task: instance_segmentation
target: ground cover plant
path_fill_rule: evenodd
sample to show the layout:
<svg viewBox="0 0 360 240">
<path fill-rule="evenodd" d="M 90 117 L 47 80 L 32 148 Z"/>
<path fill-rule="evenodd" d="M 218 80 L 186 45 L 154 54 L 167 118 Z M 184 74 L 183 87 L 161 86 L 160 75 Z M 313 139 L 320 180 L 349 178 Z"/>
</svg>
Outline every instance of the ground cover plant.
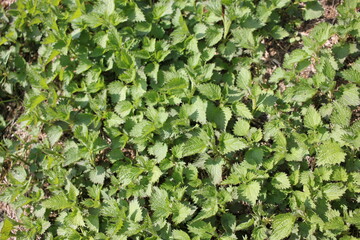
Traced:
<svg viewBox="0 0 360 240">
<path fill-rule="evenodd" d="M 0 240 L 15 237 L 19 239 L 220 239 L 224 240 L 237 239 L 359 239 L 360 235 L 360 120 L 359 1 L 353 0 L 211 0 L 205 1 L 187 0 L 167 1 L 104 0 L 96 1 L 74 0 L 20 0 L 0 8 L 0 122 L 1 209 Z"/>
</svg>

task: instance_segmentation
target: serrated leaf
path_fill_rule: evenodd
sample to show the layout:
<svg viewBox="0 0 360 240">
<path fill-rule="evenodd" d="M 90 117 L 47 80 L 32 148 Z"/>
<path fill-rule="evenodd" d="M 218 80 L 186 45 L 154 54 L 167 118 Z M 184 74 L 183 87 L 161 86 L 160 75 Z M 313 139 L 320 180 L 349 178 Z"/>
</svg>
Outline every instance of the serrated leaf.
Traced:
<svg viewBox="0 0 360 240">
<path fill-rule="evenodd" d="M 154 124 L 149 121 L 144 120 L 140 122 L 134 125 L 135 126 L 131 129 L 130 136 L 134 137 L 139 138 L 145 137 L 151 133 L 156 130 Z"/>
<path fill-rule="evenodd" d="M 219 42 L 222 38 L 223 32 L 223 28 L 222 28 L 215 26 L 210 26 L 206 29 L 205 36 L 206 42 L 209 47 L 213 46 Z"/>
<path fill-rule="evenodd" d="M 324 194 L 329 201 L 335 200 L 340 198 L 345 192 L 346 191 L 346 187 L 341 183 L 327 183 L 323 188 L 323 190 Z"/>
<path fill-rule="evenodd" d="M 189 156 L 200 153 L 204 152 L 207 148 L 207 141 L 204 140 L 199 137 L 193 137 L 186 141 L 182 148 L 183 156 L 184 157 Z"/>
<path fill-rule="evenodd" d="M 253 118 L 252 114 L 248 108 L 244 103 L 238 102 L 234 104 L 233 105 L 233 112 L 238 116 L 240 116 L 247 119 L 251 119 Z"/>
<path fill-rule="evenodd" d="M 270 35 L 275 39 L 282 39 L 288 36 L 289 36 L 289 34 L 285 29 L 278 25 L 275 25 L 270 31 Z"/>
<path fill-rule="evenodd" d="M 352 114 L 351 109 L 347 106 L 341 104 L 337 102 L 334 102 L 333 106 L 334 106 L 330 119 L 332 124 L 337 124 L 341 126 L 346 127 L 350 125 L 351 116 Z"/>
<path fill-rule="evenodd" d="M 128 216 L 132 221 L 139 222 L 143 220 L 142 211 L 142 209 L 137 199 L 134 199 L 129 202 L 129 209 Z"/>
<path fill-rule="evenodd" d="M 215 232 L 216 228 L 211 225 L 211 223 L 202 221 L 198 221 L 188 224 L 189 233 L 190 232 L 194 234 L 200 238 L 207 239 L 211 239 L 211 238 Z"/>
<path fill-rule="evenodd" d="M 240 71 L 236 82 L 238 87 L 242 89 L 248 89 L 250 86 L 251 80 L 252 82 L 252 77 L 251 73 L 248 69 L 244 68 L 243 67 Z"/>
<path fill-rule="evenodd" d="M 174 78 L 169 81 L 164 85 L 162 89 L 170 94 L 179 94 L 184 92 L 184 90 L 188 88 L 188 82 L 186 79 L 179 77 L 178 78 Z"/>
<path fill-rule="evenodd" d="M 207 29 L 207 26 L 205 24 L 201 23 L 197 23 L 194 27 L 194 31 L 196 39 L 200 40 L 201 39 L 205 37 Z"/>
<path fill-rule="evenodd" d="M 346 153 L 344 153 L 341 147 L 338 143 L 332 142 L 327 142 L 318 147 L 317 152 L 317 158 L 316 163 L 318 166 L 327 165 L 335 165 L 345 161 L 345 159 Z"/>
<path fill-rule="evenodd" d="M 149 148 L 149 152 L 150 154 L 155 156 L 157 160 L 158 161 L 159 161 L 163 160 L 166 156 L 168 151 L 168 147 L 166 143 L 158 142 L 156 142 L 155 145 Z"/>
<path fill-rule="evenodd" d="M 209 158 L 205 163 L 205 167 L 210 176 L 212 183 L 215 185 L 219 184 L 222 180 L 222 168 L 224 164 L 224 162 L 222 158 Z"/>
<path fill-rule="evenodd" d="M 2 221 L 2 227 L 0 233 L 0 240 L 8 240 L 10 236 L 12 230 L 14 226 L 12 222 L 9 218 L 6 217 L 5 220 Z"/>
<path fill-rule="evenodd" d="M 301 49 L 297 49 L 293 51 L 289 54 L 286 54 L 285 56 L 284 63 L 284 67 L 290 69 L 294 68 L 295 65 L 299 63 L 299 62 L 304 60 L 308 58 L 309 58 L 309 54 L 303 50 Z"/>
<path fill-rule="evenodd" d="M 121 117 L 125 117 L 130 113 L 133 108 L 133 104 L 132 106 L 131 102 L 127 101 L 120 101 L 122 102 L 118 102 L 118 103 L 115 107 L 115 109 L 114 109 L 116 113 L 118 113 Z"/>
<path fill-rule="evenodd" d="M 194 213 L 194 210 L 187 206 L 179 202 L 172 204 L 172 210 L 173 214 L 172 219 L 175 224 L 178 224 L 185 221 L 185 219 Z"/>
<path fill-rule="evenodd" d="M 270 237 L 270 240 L 280 240 L 285 238 L 289 236 L 294 226 L 295 220 L 296 220 L 296 216 L 295 215 L 290 213 L 285 213 L 287 214 L 280 214 L 276 216 L 275 216 L 274 220 L 272 224 L 273 231 Z"/>
<path fill-rule="evenodd" d="M 249 150 L 245 153 L 245 161 L 251 165 L 256 166 L 261 164 L 263 160 L 264 154 L 263 150 L 260 148 L 256 147 Z"/>
<path fill-rule="evenodd" d="M 181 230 L 173 230 L 172 233 L 173 239 L 176 240 L 190 240 L 190 239 L 189 235 L 185 232 Z"/>
<path fill-rule="evenodd" d="M 290 182 L 288 177 L 285 173 L 281 172 L 282 173 L 277 173 L 271 181 L 273 186 L 278 189 L 286 189 L 291 187 Z"/>
<path fill-rule="evenodd" d="M 359 88 L 352 84 L 346 84 L 342 90 L 341 96 L 339 99 L 339 103 L 349 106 L 356 106 L 360 105 L 360 99 Z"/>
<path fill-rule="evenodd" d="M 61 127 L 59 126 L 51 126 L 47 131 L 47 136 L 52 147 L 58 140 L 59 140 L 62 135 L 63 131 Z"/>
<path fill-rule="evenodd" d="M 227 213 L 226 213 L 221 216 L 221 223 L 227 234 L 230 234 L 234 232 L 236 227 L 236 218 L 233 214 Z"/>
<path fill-rule="evenodd" d="M 213 101 L 220 100 L 221 98 L 221 90 L 220 86 L 210 83 L 205 83 L 207 84 L 202 84 L 197 87 L 200 93 L 209 99 Z"/>
<path fill-rule="evenodd" d="M 260 186 L 259 182 L 255 181 L 251 181 L 253 182 L 241 184 L 238 188 L 238 191 L 240 199 L 252 205 L 255 205 L 259 195 L 261 187 Z"/>
<path fill-rule="evenodd" d="M 117 103 L 126 99 L 127 86 L 125 86 L 122 82 L 118 81 L 113 81 L 108 85 L 107 89 L 113 103 Z"/>
<path fill-rule="evenodd" d="M 237 138 L 228 133 L 224 133 L 220 138 L 220 149 L 223 154 L 226 154 L 230 152 L 237 151 L 243 149 L 247 147 L 247 144 L 245 140 L 240 138 Z"/>
<path fill-rule="evenodd" d="M 360 72 L 358 70 L 352 69 L 347 69 L 342 71 L 341 72 L 341 76 L 346 80 L 357 84 L 360 85 Z"/>
<path fill-rule="evenodd" d="M 141 22 L 146 21 L 145 16 L 142 11 L 135 2 L 134 4 L 134 16 L 133 21 L 137 22 Z"/>
<path fill-rule="evenodd" d="M 195 97 L 192 101 L 193 112 L 191 113 L 189 117 L 193 120 L 202 124 L 205 124 L 207 121 L 206 116 L 206 112 L 207 106 L 208 104 L 206 100 L 203 100 L 199 97 Z"/>
<path fill-rule="evenodd" d="M 79 226 L 83 226 L 85 225 L 84 220 L 79 209 L 76 209 L 69 213 L 64 220 L 64 223 L 69 226 L 70 226 L 75 229 L 76 228 Z"/>
<path fill-rule="evenodd" d="M 234 134 L 238 136 L 247 136 L 247 133 L 248 135 L 250 129 L 250 125 L 249 122 L 243 119 L 239 119 L 235 124 L 233 130 Z"/>
<path fill-rule="evenodd" d="M 324 10 L 323 9 L 321 5 L 318 1 L 309 1 L 311 2 L 306 2 L 306 6 L 304 14 L 304 18 L 305 20 L 309 20 L 313 19 L 318 18 L 322 15 Z"/>
<path fill-rule="evenodd" d="M 63 194 L 59 194 L 54 196 L 42 202 L 42 206 L 53 210 L 60 210 L 72 207 L 72 203 L 68 201 L 67 197 Z"/>
<path fill-rule="evenodd" d="M 150 204 L 151 208 L 154 212 L 154 214 L 153 214 L 155 219 L 164 218 L 168 217 L 170 215 L 171 211 L 170 204 L 167 191 L 163 189 L 159 189 L 158 187 L 154 187 L 154 189 L 151 195 L 150 200 Z"/>
<path fill-rule="evenodd" d="M 330 24 L 326 22 L 323 22 L 318 24 L 311 30 L 310 35 L 313 38 L 318 42 L 316 43 L 321 45 L 323 44 L 330 38 L 333 33 L 333 26 Z"/>
<path fill-rule="evenodd" d="M 99 184 L 103 184 L 104 183 L 105 175 L 105 169 L 101 166 L 96 166 L 95 169 L 91 170 L 89 175 L 90 179 L 93 183 Z"/>
<path fill-rule="evenodd" d="M 321 123 L 321 116 L 314 107 L 315 106 L 310 106 L 307 111 L 304 117 L 304 125 L 309 128 L 316 129 Z"/>
</svg>

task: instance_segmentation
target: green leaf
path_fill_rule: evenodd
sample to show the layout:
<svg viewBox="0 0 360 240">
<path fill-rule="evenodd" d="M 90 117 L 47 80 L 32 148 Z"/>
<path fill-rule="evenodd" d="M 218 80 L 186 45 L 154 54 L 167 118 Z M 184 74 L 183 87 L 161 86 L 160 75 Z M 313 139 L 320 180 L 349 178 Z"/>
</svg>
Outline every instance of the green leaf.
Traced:
<svg viewBox="0 0 360 240">
<path fill-rule="evenodd" d="M 205 37 L 207 30 L 207 26 L 205 24 L 201 23 L 197 23 L 194 27 L 194 29 L 195 37 L 199 40 Z"/>
<path fill-rule="evenodd" d="M 30 112 L 31 111 L 35 109 L 40 103 L 46 100 L 46 97 L 42 94 L 34 96 L 29 99 L 29 104 L 28 108 Z"/>
<path fill-rule="evenodd" d="M 188 224 L 188 226 L 189 232 L 193 233 L 194 235 L 199 237 L 201 239 L 212 239 L 210 238 L 214 235 L 216 228 L 211 225 L 211 223 L 202 221 L 198 221 Z"/>
<path fill-rule="evenodd" d="M 346 189 L 346 187 L 341 183 L 327 183 L 323 188 L 323 192 L 327 199 L 330 201 L 338 199 L 345 193 Z"/>
<path fill-rule="evenodd" d="M 192 99 L 192 105 L 191 105 L 193 110 L 189 115 L 190 119 L 191 119 L 202 124 L 205 124 L 207 121 L 206 117 L 206 113 L 207 105 L 208 105 L 207 101 L 203 100 L 199 97 L 198 96 Z"/>
<path fill-rule="evenodd" d="M 341 70 L 341 75 L 345 80 L 358 84 L 356 85 L 360 85 L 360 71 L 353 69 L 347 69 L 342 71 Z"/>
<path fill-rule="evenodd" d="M 245 140 L 240 138 L 237 138 L 228 133 L 223 133 L 225 134 L 222 134 L 219 140 L 220 142 L 220 149 L 223 154 L 226 154 L 230 152 L 237 151 L 243 149 L 247 147 L 247 144 Z"/>
<path fill-rule="evenodd" d="M 341 147 L 338 143 L 332 142 L 327 142 L 318 147 L 317 152 L 317 158 L 316 163 L 318 166 L 329 165 L 335 165 L 345 161 L 345 159 L 346 153 L 344 153 Z"/>
<path fill-rule="evenodd" d="M 90 179 L 93 183 L 99 184 L 103 184 L 104 183 L 105 175 L 105 169 L 101 166 L 96 166 L 95 169 L 91 170 L 89 175 Z"/>
<path fill-rule="evenodd" d="M 280 214 L 276 216 L 275 216 L 274 220 L 272 224 L 273 231 L 270 237 L 270 240 L 280 240 L 285 238 L 289 236 L 294 226 L 295 220 L 296 220 L 296 216 L 295 215 L 290 213 L 285 213 L 287 214 Z"/>
<path fill-rule="evenodd" d="M 260 183 L 256 181 L 251 181 L 253 182 L 245 183 L 241 184 L 238 188 L 238 191 L 240 199 L 252 205 L 255 205 L 259 195 L 261 189 L 260 184 Z"/>
<path fill-rule="evenodd" d="M 190 239 L 189 235 L 185 232 L 181 230 L 173 230 L 172 233 L 173 239 L 176 240 L 190 240 Z"/>
<path fill-rule="evenodd" d="M 285 29 L 278 25 L 275 25 L 269 32 L 271 36 L 275 39 L 279 39 L 280 40 L 284 38 L 289 36 L 289 34 Z"/>
<path fill-rule="evenodd" d="M 211 102 L 209 102 L 208 105 L 206 115 L 207 113 L 207 118 L 209 122 L 211 122 L 215 123 L 217 128 L 223 130 L 223 131 L 226 129 L 228 122 L 231 118 L 231 110 L 227 107 L 220 107 L 214 106 L 216 105 Z"/>
<path fill-rule="evenodd" d="M 183 157 L 190 156 L 195 154 L 202 153 L 207 149 L 207 141 L 205 141 L 199 137 L 193 137 L 186 141 L 182 148 L 183 156 Z"/>
<path fill-rule="evenodd" d="M 127 101 L 120 101 L 122 102 L 118 102 L 118 103 L 115 107 L 115 109 L 114 109 L 116 113 L 118 113 L 121 117 L 125 117 L 130 113 L 133 108 L 133 104 L 132 106 L 131 102 Z"/>
<path fill-rule="evenodd" d="M 209 47 L 213 46 L 219 42 L 222 38 L 223 32 L 223 28 L 222 28 L 215 26 L 210 26 L 206 29 L 205 36 L 206 42 Z"/>
<path fill-rule="evenodd" d="M 160 189 L 158 187 L 154 187 L 154 189 L 151 195 L 150 200 L 150 204 L 151 208 L 154 212 L 153 216 L 154 216 L 155 219 L 164 218 L 168 217 L 170 215 L 171 211 L 170 203 L 168 198 L 168 194 L 166 190 Z"/>
<path fill-rule="evenodd" d="M 53 210 L 60 210 L 68 208 L 70 208 L 74 205 L 71 202 L 70 203 L 65 195 L 66 194 L 61 193 L 51 197 L 48 199 L 42 202 L 42 206 Z"/>
<path fill-rule="evenodd" d="M 168 147 L 166 143 L 156 142 L 154 146 L 150 147 L 148 151 L 149 151 L 150 154 L 155 156 L 158 162 L 159 162 L 165 158 L 167 154 L 168 150 Z"/>
<path fill-rule="evenodd" d="M 12 221 L 8 218 L 6 217 L 4 221 L 3 219 L 2 226 L 0 233 L 0 240 L 8 240 L 10 238 L 11 230 L 13 230 L 14 225 L 13 225 Z"/>
<path fill-rule="evenodd" d="M 288 54 L 288 52 L 285 56 L 284 61 L 284 67 L 290 69 L 294 68 L 296 64 L 297 64 L 301 61 L 305 60 L 305 59 L 309 58 L 309 57 L 308 53 L 301 49 L 297 49 Z"/>
<path fill-rule="evenodd" d="M 113 103 L 117 103 L 121 101 L 124 101 L 126 98 L 127 89 L 128 89 L 122 82 L 118 81 L 114 81 L 110 83 L 107 88 L 108 90 L 109 96 L 110 96 Z"/>
<path fill-rule="evenodd" d="M 79 209 L 77 208 L 74 210 L 65 217 L 64 222 L 66 225 L 70 226 L 75 229 L 76 228 L 79 226 L 85 226 L 84 220 Z"/>
<path fill-rule="evenodd" d="M 184 92 L 184 90 L 188 88 L 188 82 L 186 79 L 182 78 L 178 77 L 180 78 L 174 78 L 169 81 L 163 86 L 162 90 L 167 92 L 170 94 L 180 94 Z"/>
<path fill-rule="evenodd" d="M 227 213 L 223 214 L 222 213 L 221 219 L 221 223 L 227 234 L 230 234 L 234 232 L 236 227 L 236 218 L 233 214 Z"/>
<path fill-rule="evenodd" d="M 251 119 L 253 118 L 252 114 L 248 108 L 244 103 L 238 102 L 234 104 L 233 104 L 232 108 L 234 113 L 238 116 L 240 116 L 246 119 Z"/>
<path fill-rule="evenodd" d="M 309 20 L 313 19 L 318 18 L 322 15 L 324 10 L 321 5 L 318 1 L 309 1 L 311 2 L 306 2 L 306 6 L 304 14 L 304 18 L 305 20 Z"/>
<path fill-rule="evenodd" d="M 197 87 L 197 88 L 201 94 L 208 98 L 208 99 L 213 101 L 220 100 L 221 98 L 221 90 L 220 86 L 210 83 L 205 83 L 207 84 L 202 84 Z"/>
<path fill-rule="evenodd" d="M 261 164 L 263 160 L 264 154 L 263 150 L 260 148 L 253 148 L 249 150 L 245 153 L 245 161 L 254 166 L 260 165 Z"/>
<path fill-rule="evenodd" d="M 326 42 L 331 36 L 333 33 L 333 25 L 326 22 L 322 22 L 322 23 L 317 24 L 312 30 L 310 33 L 310 36 L 315 39 L 320 46 Z"/>
<path fill-rule="evenodd" d="M 128 218 L 135 222 L 139 222 L 143 220 L 142 211 L 142 209 L 137 199 L 134 199 L 129 202 L 129 207 Z"/>
<path fill-rule="evenodd" d="M 330 118 L 332 124 L 337 124 L 341 126 L 346 127 L 350 125 L 351 116 L 352 114 L 351 109 L 347 106 L 344 105 L 337 102 L 334 102 L 333 107 L 334 105 L 334 108 Z"/>
<path fill-rule="evenodd" d="M 186 218 L 193 214 L 194 212 L 194 210 L 187 206 L 179 202 L 172 204 L 172 210 L 173 214 L 172 219 L 175 224 L 178 224 L 184 222 Z"/>
<path fill-rule="evenodd" d="M 205 167 L 210 176 L 212 183 L 215 185 L 219 184 L 222 180 L 222 174 L 224 162 L 223 159 L 218 157 L 219 158 L 211 158 L 207 159 L 205 163 Z"/>
<path fill-rule="evenodd" d="M 343 86 L 340 98 L 339 99 L 339 103 L 344 105 L 351 106 L 356 106 L 360 105 L 360 99 L 359 88 L 352 84 L 348 84 L 344 86 Z"/>
<path fill-rule="evenodd" d="M 47 131 L 47 136 L 49 140 L 51 146 L 52 146 L 59 140 L 63 133 L 63 131 L 61 127 L 59 126 L 51 126 Z"/>
<path fill-rule="evenodd" d="M 315 106 L 310 106 L 307 111 L 304 117 L 304 125 L 309 128 L 314 129 L 316 129 L 321 123 L 321 116 L 314 107 Z"/>
<path fill-rule="evenodd" d="M 135 167 L 130 165 L 124 165 L 120 167 L 119 168 L 117 171 L 118 175 L 118 179 L 120 183 L 124 186 L 128 185 L 140 176 L 139 175 L 145 170 L 140 169 L 139 167 Z"/>
<path fill-rule="evenodd" d="M 237 82 L 236 82 L 238 87 L 242 89 L 248 89 L 250 86 L 252 80 L 252 76 L 250 71 L 248 69 L 244 68 L 242 68 L 239 73 L 238 77 L 237 78 Z"/>
<path fill-rule="evenodd" d="M 239 119 L 235 124 L 233 130 L 234 134 L 238 136 L 247 136 L 249 132 L 250 128 L 250 126 L 249 122 L 243 119 Z"/>
<path fill-rule="evenodd" d="M 288 177 L 285 173 L 281 172 L 282 173 L 276 173 L 271 182 L 273 186 L 278 189 L 286 189 L 291 187 L 290 182 Z"/>
<path fill-rule="evenodd" d="M 15 166 L 17 167 L 13 167 L 13 168 L 9 173 L 9 177 L 12 179 L 16 180 L 17 183 L 25 183 L 25 182 L 27 179 L 27 174 L 25 168 L 22 166 Z"/>
</svg>

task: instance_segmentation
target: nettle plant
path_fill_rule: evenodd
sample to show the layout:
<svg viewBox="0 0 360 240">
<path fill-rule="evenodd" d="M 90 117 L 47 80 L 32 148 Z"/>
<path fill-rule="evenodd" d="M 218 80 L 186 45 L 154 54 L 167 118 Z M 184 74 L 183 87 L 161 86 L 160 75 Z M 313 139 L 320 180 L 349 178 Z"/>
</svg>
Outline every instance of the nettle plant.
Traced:
<svg viewBox="0 0 360 240">
<path fill-rule="evenodd" d="M 334 19 L 325 19 L 323 6 L 318 1 L 298 0 L 222 0 L 200 1 L 190 0 L 168 1 L 105 0 L 99 1 L 19 0 L 8 8 L 0 10 L 0 104 L 2 108 L 9 102 L 15 103 L 23 109 L 12 120 L 3 112 L 0 121 L 4 133 L 1 140 L 0 161 L 2 168 L 1 201 L 10 205 L 15 211 L 16 218 L 5 217 L 1 225 L 0 240 L 14 235 L 19 239 L 247 239 L 358 239 L 360 227 L 360 172 L 359 149 L 360 145 L 359 98 L 360 71 L 359 48 L 360 27 L 359 2 L 352 0 L 345 0 L 332 6 L 337 15 Z"/>
</svg>

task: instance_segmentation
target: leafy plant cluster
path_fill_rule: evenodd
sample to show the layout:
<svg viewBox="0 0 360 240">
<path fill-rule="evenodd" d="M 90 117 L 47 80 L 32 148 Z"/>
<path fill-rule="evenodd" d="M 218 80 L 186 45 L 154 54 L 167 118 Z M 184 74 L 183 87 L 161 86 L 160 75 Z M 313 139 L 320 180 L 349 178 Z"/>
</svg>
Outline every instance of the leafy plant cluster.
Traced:
<svg viewBox="0 0 360 240">
<path fill-rule="evenodd" d="M 0 128 L 3 132 L 0 151 L 1 177 L 2 182 L 0 200 L 16 210 L 17 219 L 5 218 L 1 225 L 0 240 L 14 235 L 21 239 L 220 239 L 224 240 L 237 239 L 358 239 L 360 228 L 360 172 L 359 149 L 360 145 L 359 96 L 360 73 L 359 46 L 360 30 L 359 1 L 345 0 L 335 6 L 338 15 L 333 19 L 325 19 L 323 6 L 316 0 L 184 0 L 168 1 L 103 0 L 97 1 L 73 0 L 19 0 L 9 8 L 0 10 Z M 303 30 L 310 23 L 312 28 Z"/>
</svg>

